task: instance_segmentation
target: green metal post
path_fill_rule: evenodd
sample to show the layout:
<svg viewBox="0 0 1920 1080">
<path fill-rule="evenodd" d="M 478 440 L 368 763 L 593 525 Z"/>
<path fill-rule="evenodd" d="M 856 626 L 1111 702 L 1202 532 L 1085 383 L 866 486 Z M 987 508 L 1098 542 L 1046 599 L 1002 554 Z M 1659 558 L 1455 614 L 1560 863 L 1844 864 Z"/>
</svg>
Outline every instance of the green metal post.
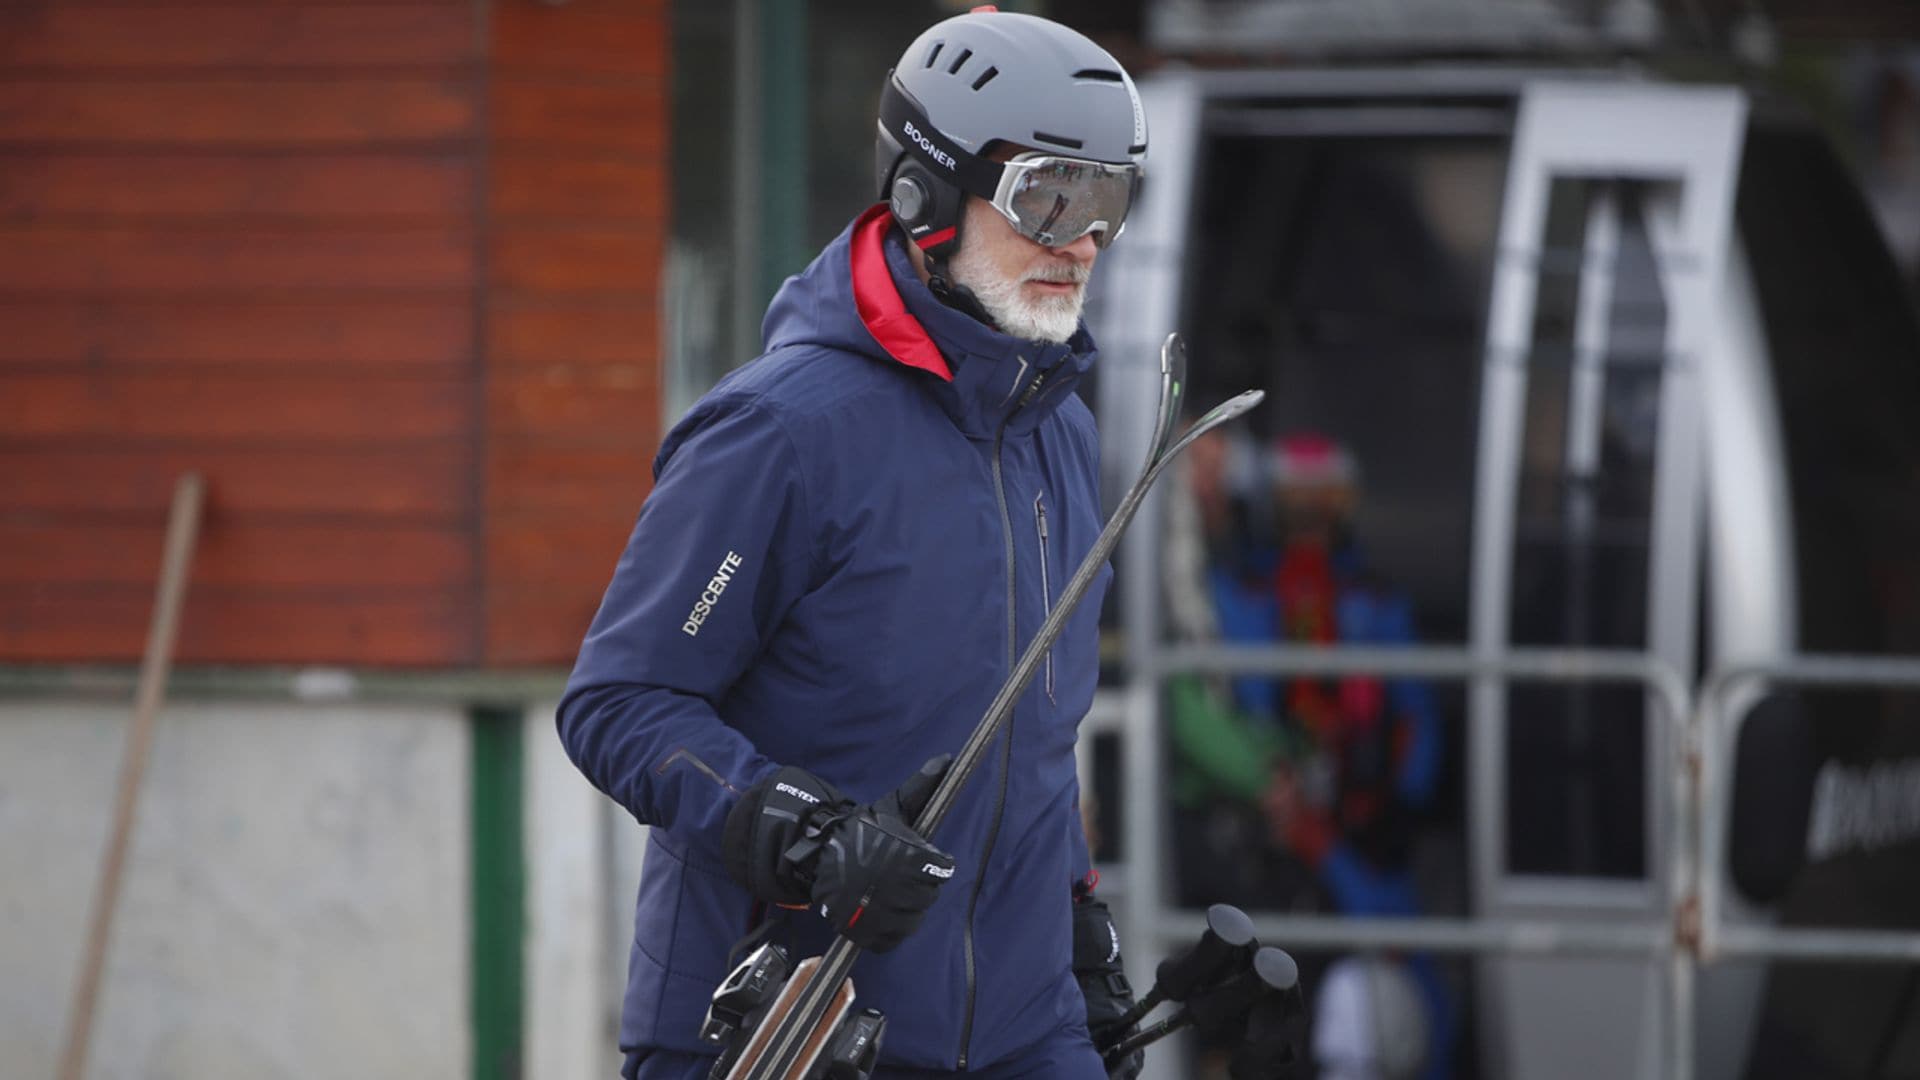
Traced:
<svg viewBox="0 0 1920 1080">
<path fill-rule="evenodd" d="M 785 277 L 801 270 L 810 261 L 806 233 L 808 203 L 809 136 L 810 128 L 808 82 L 809 44 L 808 38 L 809 8 L 808 0 L 761 0 L 757 31 L 760 64 L 759 183 L 762 244 L 759 289 L 761 305 L 770 300 Z"/>
<path fill-rule="evenodd" d="M 526 878 L 522 828 L 523 778 L 522 715 L 516 708 L 478 707 L 472 711 L 470 767 L 470 896 L 471 900 L 470 1005 L 473 1080 L 520 1080 L 524 1053 L 523 1013 L 526 922 Z"/>
</svg>

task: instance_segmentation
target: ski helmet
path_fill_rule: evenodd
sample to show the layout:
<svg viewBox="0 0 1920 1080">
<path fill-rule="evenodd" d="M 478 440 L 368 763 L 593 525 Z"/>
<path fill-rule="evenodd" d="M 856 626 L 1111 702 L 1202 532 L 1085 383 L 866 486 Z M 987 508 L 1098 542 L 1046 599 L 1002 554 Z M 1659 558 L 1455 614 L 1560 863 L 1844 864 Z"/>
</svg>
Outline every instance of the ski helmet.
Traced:
<svg viewBox="0 0 1920 1080">
<path fill-rule="evenodd" d="M 1092 230 L 1103 247 L 1118 234 L 1137 188 L 1147 145 L 1145 115 L 1131 77 L 1107 51 L 1072 29 L 1047 19 L 984 8 L 937 23 L 910 44 L 887 78 L 882 93 L 876 145 L 877 191 L 910 238 L 940 264 L 958 245 L 966 195 L 973 194 L 995 206 L 1024 236 L 1049 246 L 1064 246 Z M 989 156 L 997 143 L 1025 149 L 1010 163 Z"/>
</svg>

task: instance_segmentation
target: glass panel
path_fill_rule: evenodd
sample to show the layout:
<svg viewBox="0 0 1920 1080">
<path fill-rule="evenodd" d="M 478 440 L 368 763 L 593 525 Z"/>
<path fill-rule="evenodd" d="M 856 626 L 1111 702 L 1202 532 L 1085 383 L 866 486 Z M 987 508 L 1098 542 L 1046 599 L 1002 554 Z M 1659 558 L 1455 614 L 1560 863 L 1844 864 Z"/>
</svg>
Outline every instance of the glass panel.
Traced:
<svg viewBox="0 0 1920 1080">
<path fill-rule="evenodd" d="M 1551 190 L 1532 352 L 1528 358 L 1528 389 L 1515 534 L 1510 634 L 1514 646 L 1631 649 L 1646 648 L 1654 470 L 1667 312 L 1642 211 L 1643 185 L 1560 179 Z M 1510 688 L 1508 703 L 1508 867 L 1512 873 L 1637 878 L 1645 875 L 1645 696 L 1638 687 L 1519 684 Z"/>
<path fill-rule="evenodd" d="M 1736 207 L 1767 335 L 1788 459 L 1800 617 L 1800 647 L 1808 652 L 1920 652 L 1920 419 L 1920 330 L 1910 295 L 1844 165 L 1816 131 L 1804 127 L 1755 125 L 1749 136 Z"/>
<path fill-rule="evenodd" d="M 732 367 L 748 359 L 754 343 L 733 340 L 734 291 L 731 270 L 733 199 L 732 134 L 734 123 L 734 5 L 676 0 L 671 15 L 673 55 L 671 121 L 671 232 L 664 271 L 663 302 L 667 334 L 665 376 L 668 418 L 675 418 Z"/>
<path fill-rule="evenodd" d="M 1182 320 L 1193 355 L 1191 400 L 1198 409 L 1252 386 L 1267 390 L 1267 402 L 1233 432 L 1231 481 L 1236 511 L 1257 535 L 1278 526 L 1271 489 L 1274 437 L 1318 432 L 1344 449 L 1357 476 L 1349 526 L 1365 546 L 1367 568 L 1411 596 L 1424 642 L 1460 642 L 1466 639 L 1474 459 L 1482 333 L 1505 159 L 1504 142 L 1477 138 L 1220 137 L 1205 141 Z"/>
<path fill-rule="evenodd" d="M 1474 459 L 1483 329 L 1507 146 L 1489 137 L 1214 137 L 1202 143 L 1183 317 L 1192 353 L 1190 400 L 1194 411 L 1251 386 L 1269 394 L 1255 415 L 1196 444 L 1167 484 L 1161 560 L 1166 638 L 1365 646 L 1460 642 L 1466 638 Z M 1463 914 L 1466 875 L 1461 823 L 1465 686 L 1451 680 L 1179 677 L 1166 691 L 1174 896 L 1183 905 L 1228 901 L 1259 909 L 1384 914 Z"/>
<path fill-rule="evenodd" d="M 956 5 L 935 0 L 895 0 L 881 5 L 865 0 L 808 0 L 807 32 L 813 45 L 808 54 L 807 82 L 809 125 L 806 138 L 807 236 L 810 254 L 831 240 L 856 216 L 879 199 L 875 186 L 875 123 L 883 81 L 903 50 L 925 29 L 957 12 Z"/>
<path fill-rule="evenodd" d="M 873 178 L 875 123 L 881 82 L 900 51 L 928 26 L 953 13 L 953 5 L 926 0 L 877 5 L 846 0 L 812 0 L 797 14 L 784 5 L 759 0 L 758 25 L 772 38 L 758 75 L 777 84 L 760 88 L 806 115 L 800 136 L 784 128 L 763 132 L 761 169 L 788 171 L 763 177 L 764 224 L 761 272 L 751 276 L 756 289 L 776 287 L 780 275 L 796 272 L 876 198 Z M 752 173 L 735 168 L 737 4 L 676 0 L 673 6 L 673 232 L 666 270 L 665 302 L 669 310 L 668 388 L 670 412 L 676 414 L 731 369 L 756 355 L 762 297 L 755 297 L 744 322 L 736 322 L 736 290 L 740 282 L 735 241 L 735 184 Z M 804 41 L 781 40 L 778 30 L 789 19 L 804 19 Z"/>
</svg>

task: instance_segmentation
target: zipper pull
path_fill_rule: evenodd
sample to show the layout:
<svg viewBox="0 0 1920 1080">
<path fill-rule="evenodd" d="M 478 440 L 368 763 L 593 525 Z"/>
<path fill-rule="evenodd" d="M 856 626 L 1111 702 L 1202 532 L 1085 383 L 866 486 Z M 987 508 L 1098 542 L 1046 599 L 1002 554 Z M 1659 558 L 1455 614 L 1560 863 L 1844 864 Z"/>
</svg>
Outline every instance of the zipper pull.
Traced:
<svg viewBox="0 0 1920 1080">
<path fill-rule="evenodd" d="M 1049 535 L 1047 524 L 1047 517 L 1044 504 L 1044 494 L 1036 496 L 1035 504 L 1037 517 L 1037 525 L 1039 538 L 1043 543 L 1048 539 Z"/>
<path fill-rule="evenodd" d="M 1044 385 L 1052 369 L 1043 369 L 1037 371 L 1016 403 L 1013 411 L 1017 411 L 1027 405 L 1040 391 Z"/>
</svg>

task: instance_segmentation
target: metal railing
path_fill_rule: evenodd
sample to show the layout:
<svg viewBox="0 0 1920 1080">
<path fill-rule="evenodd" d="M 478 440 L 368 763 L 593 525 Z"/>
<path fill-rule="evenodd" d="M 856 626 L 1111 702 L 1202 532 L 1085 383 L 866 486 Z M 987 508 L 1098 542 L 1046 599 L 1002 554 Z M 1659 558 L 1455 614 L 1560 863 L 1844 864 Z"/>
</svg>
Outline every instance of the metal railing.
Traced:
<svg viewBox="0 0 1920 1080">
<path fill-rule="evenodd" d="M 1920 657 L 1803 656 L 1783 660 L 1731 662 L 1713 670 L 1703 681 L 1696 703 L 1702 746 L 1700 848 L 1701 931 L 1698 946 L 1703 963 L 1726 957 L 1819 959 L 1873 962 L 1920 962 L 1920 932 L 1727 925 L 1723 872 L 1731 823 L 1731 766 L 1739 734 L 1753 708 L 1734 709 L 1734 702 L 1744 692 L 1763 692 L 1769 684 L 1855 689 L 1870 688 L 1920 690 Z"/>
<path fill-rule="evenodd" d="M 1733 748 L 1746 715 L 1731 708 L 1740 695 L 1767 684 L 1920 689 L 1920 658 L 1821 656 L 1727 664 L 1708 673 L 1696 695 L 1673 667 L 1644 653 L 1604 650 L 1517 649 L 1489 655 L 1463 648 L 1188 645 L 1151 652 L 1123 690 L 1121 706 L 1096 716 L 1090 732 L 1121 734 L 1125 844 L 1118 865 L 1128 937 L 1149 947 L 1138 962 L 1147 971 L 1166 950 L 1193 939 L 1205 925 L 1202 912 L 1175 907 L 1166 896 L 1163 692 L 1167 679 L 1181 674 L 1418 677 L 1466 682 L 1639 683 L 1650 691 L 1671 741 L 1668 776 L 1672 815 L 1665 830 L 1667 854 L 1662 920 L 1598 924 L 1548 919 L 1436 918 L 1363 918 L 1250 913 L 1261 939 L 1307 949 L 1407 949 L 1473 955 L 1500 954 L 1638 956 L 1666 963 L 1664 988 L 1670 1011 L 1661 1054 L 1668 1078 L 1690 1080 L 1695 1072 L 1697 968 L 1730 957 L 1920 962 L 1920 932 L 1727 925 L 1723 893 Z"/>
<path fill-rule="evenodd" d="M 1676 813 L 1689 820 L 1695 815 L 1693 712 L 1690 691 L 1676 669 L 1644 653 L 1611 650 L 1513 649 L 1487 655 L 1467 648 L 1184 645 L 1154 651 L 1126 688 L 1121 778 L 1125 788 L 1124 916 L 1132 938 L 1150 946 L 1139 967 L 1147 971 L 1166 950 L 1197 935 L 1204 917 L 1168 903 L 1163 881 L 1165 782 L 1161 752 L 1161 696 L 1168 678 L 1183 674 L 1298 676 L 1367 675 L 1473 681 L 1642 684 L 1652 695 L 1672 743 L 1670 789 Z M 1404 948 L 1460 953 L 1631 955 L 1666 961 L 1665 989 L 1674 1018 L 1665 1047 L 1671 1077 L 1691 1077 L 1693 1026 L 1695 871 L 1692 829 L 1680 829 L 1669 844 L 1662 919 L 1598 925 L 1552 920 L 1425 918 L 1384 919 L 1251 913 L 1262 939 L 1294 947 L 1371 949 Z"/>
</svg>

